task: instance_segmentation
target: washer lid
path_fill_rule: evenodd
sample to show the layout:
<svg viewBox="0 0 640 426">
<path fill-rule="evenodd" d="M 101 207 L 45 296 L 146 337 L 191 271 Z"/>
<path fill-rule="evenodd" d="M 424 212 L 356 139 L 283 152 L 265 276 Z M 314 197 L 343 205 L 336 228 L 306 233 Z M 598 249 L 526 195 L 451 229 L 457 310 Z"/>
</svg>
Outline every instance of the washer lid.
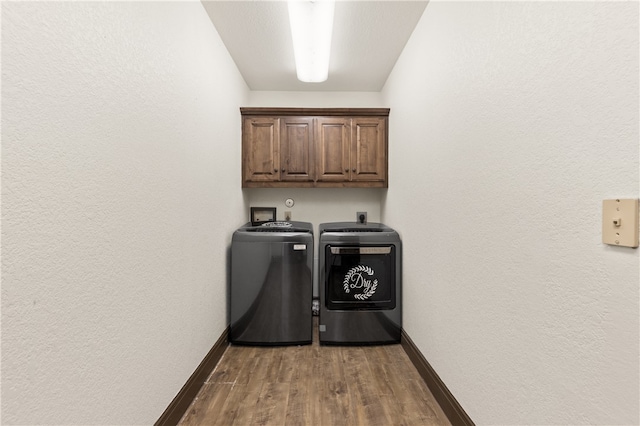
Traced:
<svg viewBox="0 0 640 426">
<path fill-rule="evenodd" d="M 336 233 L 364 233 L 387 232 L 394 232 L 393 229 L 381 223 L 373 223 L 361 224 L 354 222 L 336 222 L 332 223 L 324 223 L 319 226 L 321 233 L 327 232 Z"/>
<path fill-rule="evenodd" d="M 280 228 L 290 228 L 294 225 L 290 222 L 282 221 L 272 221 L 270 222 L 266 222 L 260 225 L 261 227 Z"/>
<path fill-rule="evenodd" d="M 256 226 L 254 226 L 249 222 L 237 230 L 237 232 L 246 233 L 279 233 L 283 234 L 304 233 L 313 233 L 313 227 L 311 223 L 298 221 L 272 221 L 270 222 L 266 222 Z"/>
</svg>

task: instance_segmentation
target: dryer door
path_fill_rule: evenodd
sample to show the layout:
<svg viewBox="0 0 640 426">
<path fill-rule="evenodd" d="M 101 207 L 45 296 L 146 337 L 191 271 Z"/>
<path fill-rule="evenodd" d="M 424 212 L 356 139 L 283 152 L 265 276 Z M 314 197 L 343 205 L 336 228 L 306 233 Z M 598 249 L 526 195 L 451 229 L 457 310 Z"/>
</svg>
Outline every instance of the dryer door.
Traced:
<svg viewBox="0 0 640 426">
<path fill-rule="evenodd" d="M 360 246 L 342 246 L 326 245 L 325 284 L 326 304 L 328 309 L 337 310 L 370 310 L 393 309 L 396 305 L 395 276 L 395 263 L 396 249 L 394 245 Z"/>
</svg>

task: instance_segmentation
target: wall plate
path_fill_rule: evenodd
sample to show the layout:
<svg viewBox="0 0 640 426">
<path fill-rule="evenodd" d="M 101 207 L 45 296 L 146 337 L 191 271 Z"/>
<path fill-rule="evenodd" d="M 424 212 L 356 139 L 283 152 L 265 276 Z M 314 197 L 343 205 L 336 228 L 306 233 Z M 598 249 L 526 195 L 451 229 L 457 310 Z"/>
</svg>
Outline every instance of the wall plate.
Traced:
<svg viewBox="0 0 640 426">
<path fill-rule="evenodd" d="M 603 200 L 602 223 L 602 240 L 604 244 L 637 248 L 639 244 L 638 219 L 638 199 L 612 199 L 610 200 Z"/>
<path fill-rule="evenodd" d="M 363 224 L 367 224 L 367 212 L 357 212 L 356 215 L 356 222 L 359 223 Z"/>
</svg>

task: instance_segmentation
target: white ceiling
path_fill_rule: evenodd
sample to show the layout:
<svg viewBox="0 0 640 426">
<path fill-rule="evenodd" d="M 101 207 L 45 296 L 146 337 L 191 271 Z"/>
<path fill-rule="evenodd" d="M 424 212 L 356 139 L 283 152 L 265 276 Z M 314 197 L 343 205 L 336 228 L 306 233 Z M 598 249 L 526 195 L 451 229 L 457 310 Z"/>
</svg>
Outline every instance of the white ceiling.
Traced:
<svg viewBox="0 0 640 426">
<path fill-rule="evenodd" d="M 251 90 L 278 91 L 380 91 L 427 5 L 427 1 L 354 1 L 340 0 L 336 1 L 329 75 L 328 80 L 322 83 L 303 83 L 297 80 L 288 18 L 287 1 L 235 1 L 201 0 L 204 6 L 225 45 Z"/>
</svg>

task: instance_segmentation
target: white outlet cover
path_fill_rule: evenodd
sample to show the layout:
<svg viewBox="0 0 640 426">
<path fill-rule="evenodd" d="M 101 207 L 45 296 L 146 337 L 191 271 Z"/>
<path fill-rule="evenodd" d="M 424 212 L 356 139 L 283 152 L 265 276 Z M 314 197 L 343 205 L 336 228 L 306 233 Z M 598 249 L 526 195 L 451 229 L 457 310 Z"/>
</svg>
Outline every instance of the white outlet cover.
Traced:
<svg viewBox="0 0 640 426">
<path fill-rule="evenodd" d="M 639 206 L 638 199 L 613 199 L 609 200 L 603 200 L 602 221 L 602 240 L 604 244 L 637 248 L 639 244 L 638 217 L 638 208 Z"/>
</svg>

